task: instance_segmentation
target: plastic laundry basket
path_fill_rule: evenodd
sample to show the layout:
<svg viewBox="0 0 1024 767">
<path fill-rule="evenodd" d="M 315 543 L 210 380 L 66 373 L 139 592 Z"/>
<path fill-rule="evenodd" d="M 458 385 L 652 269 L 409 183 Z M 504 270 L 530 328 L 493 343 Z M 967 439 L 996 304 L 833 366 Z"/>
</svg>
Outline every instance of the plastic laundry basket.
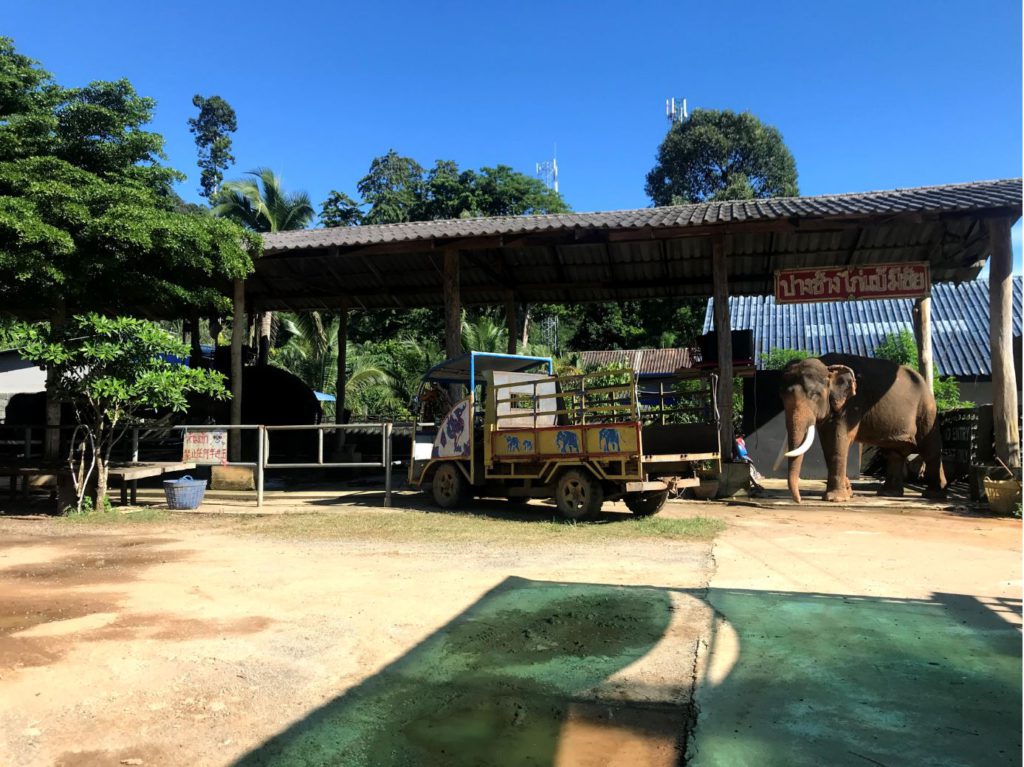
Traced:
<svg viewBox="0 0 1024 767">
<path fill-rule="evenodd" d="M 187 475 L 175 480 L 164 480 L 163 485 L 168 507 L 173 510 L 189 510 L 198 508 L 202 502 L 207 484 L 206 480 L 197 480 Z"/>
</svg>

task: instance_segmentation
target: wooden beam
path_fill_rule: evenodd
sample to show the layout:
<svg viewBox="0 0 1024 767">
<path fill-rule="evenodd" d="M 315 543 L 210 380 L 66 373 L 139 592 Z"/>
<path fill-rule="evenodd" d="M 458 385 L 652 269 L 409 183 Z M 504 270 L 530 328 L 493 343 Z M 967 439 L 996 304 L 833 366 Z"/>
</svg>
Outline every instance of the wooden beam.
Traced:
<svg viewBox="0 0 1024 767">
<path fill-rule="evenodd" d="M 717 397 L 720 420 L 720 446 L 723 460 L 731 460 L 733 437 L 733 405 L 732 401 L 733 385 L 733 356 L 728 298 L 728 273 L 727 256 L 723 239 L 715 236 L 712 240 L 712 256 L 714 319 L 717 341 L 719 376 Z"/>
<path fill-rule="evenodd" d="M 233 284 L 233 308 L 231 346 L 231 386 L 230 425 L 240 425 L 242 420 L 243 373 L 242 354 L 242 343 L 246 328 L 245 305 L 245 280 L 235 280 Z M 229 442 L 229 459 L 235 463 L 241 460 L 241 431 L 230 433 Z"/>
<path fill-rule="evenodd" d="M 919 370 L 924 377 L 930 390 L 934 392 L 934 371 L 931 330 L 931 296 L 926 296 L 916 300 L 913 311 L 914 331 L 917 344 L 919 364 Z"/>
<path fill-rule="evenodd" d="M 993 430 L 996 455 L 1008 465 L 1015 468 L 1021 468 L 1020 433 L 1018 419 L 1018 398 L 1012 346 L 1012 264 L 1011 219 L 1006 218 L 989 221 L 991 256 L 989 280 L 990 296 L 990 341 L 992 369 Z"/>
</svg>

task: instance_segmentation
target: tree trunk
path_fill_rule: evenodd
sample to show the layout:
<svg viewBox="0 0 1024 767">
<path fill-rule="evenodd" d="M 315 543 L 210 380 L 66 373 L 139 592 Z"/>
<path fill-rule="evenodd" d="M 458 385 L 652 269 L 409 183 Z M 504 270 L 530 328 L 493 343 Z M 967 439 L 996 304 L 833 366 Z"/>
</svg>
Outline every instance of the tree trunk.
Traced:
<svg viewBox="0 0 1024 767">
<path fill-rule="evenodd" d="M 60 451 L 61 403 L 57 395 L 56 390 L 58 379 L 58 372 L 53 365 L 47 367 L 46 374 L 46 427 L 43 436 L 43 456 L 45 461 L 49 463 L 56 463 L 61 461 Z M 63 299 L 58 299 L 57 304 L 51 317 L 51 330 L 59 330 L 66 322 L 66 309 Z"/>
<path fill-rule="evenodd" d="M 521 311 L 522 317 L 522 334 L 521 339 L 522 345 L 525 349 L 529 342 L 530 310 L 529 304 L 523 304 Z"/>
<path fill-rule="evenodd" d="M 215 351 L 219 346 L 219 338 L 222 328 L 221 317 L 214 315 L 208 319 L 211 337 Z"/>
<path fill-rule="evenodd" d="M 202 368 L 202 357 L 201 334 L 200 318 L 198 314 L 194 314 L 190 320 L 190 343 L 191 347 L 190 366 L 194 369 Z"/>
<path fill-rule="evenodd" d="M 267 365 L 269 361 L 269 357 L 271 342 L 271 334 L 273 319 L 273 312 L 261 312 L 259 318 L 258 365 Z"/>
</svg>

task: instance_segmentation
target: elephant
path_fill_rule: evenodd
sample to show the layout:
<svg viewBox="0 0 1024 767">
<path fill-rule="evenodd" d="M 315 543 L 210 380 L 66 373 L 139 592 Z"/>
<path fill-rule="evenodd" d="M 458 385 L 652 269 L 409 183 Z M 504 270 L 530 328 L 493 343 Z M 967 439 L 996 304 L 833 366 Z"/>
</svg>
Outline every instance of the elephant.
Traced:
<svg viewBox="0 0 1024 767">
<path fill-rule="evenodd" d="M 517 436 L 505 435 L 506 443 L 506 449 L 510 452 L 518 452 L 520 444 Z"/>
<path fill-rule="evenodd" d="M 556 436 L 556 443 L 559 449 L 560 453 L 579 452 L 579 446 L 577 434 L 571 431 L 559 431 Z"/>
<path fill-rule="evenodd" d="M 913 369 L 886 360 L 839 354 L 827 354 L 821 357 L 790 362 L 782 371 L 780 394 L 784 404 L 789 450 L 788 486 L 794 501 L 800 503 L 799 479 L 803 456 L 813 443 L 817 426 L 829 474 L 823 500 L 834 502 L 848 501 L 853 494 L 846 470 L 849 445 L 854 441 L 878 447 L 887 459 L 887 476 L 879 495 L 902 497 L 904 467 L 907 456 L 917 452 L 924 460 L 927 485 L 925 497 L 944 498 L 946 484 L 941 462 L 941 439 L 934 397 L 923 377 Z"/>
</svg>

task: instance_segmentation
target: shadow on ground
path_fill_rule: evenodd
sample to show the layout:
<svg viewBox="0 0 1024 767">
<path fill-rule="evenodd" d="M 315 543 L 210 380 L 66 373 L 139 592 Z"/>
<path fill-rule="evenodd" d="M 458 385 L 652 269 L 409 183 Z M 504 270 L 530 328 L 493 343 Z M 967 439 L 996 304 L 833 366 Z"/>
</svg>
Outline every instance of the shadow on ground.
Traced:
<svg viewBox="0 0 1024 767">
<path fill-rule="evenodd" d="M 596 697 L 593 689 L 646 654 L 665 636 L 674 610 L 668 589 L 540 582 L 511 578 L 384 670 L 267 741 L 237 763 L 246 767 L 257 765 L 543 765 L 554 763 L 569 720 L 589 731 L 611 729 L 618 738 L 658 739 L 668 743 L 669 763 L 676 763 L 690 706 L 656 697 Z M 591 746 L 600 747 L 603 739 L 587 739 Z"/>
<path fill-rule="evenodd" d="M 691 590 L 540 582 L 511 578 L 394 663 L 251 751 L 237 765 L 531 765 L 616 763 L 608 744 L 647 740 L 668 743 L 668 762 L 702 765 L 986 765 L 1021 763 L 1021 649 L 1019 628 L 1004 617 L 1020 611 L 1020 601 L 940 594 L 921 600 L 729 589 Z M 698 694 L 699 718 L 693 732 L 694 709 L 689 697 L 645 690 L 635 679 L 616 677 L 616 697 L 594 692 L 666 640 L 675 597 L 708 599 L 719 617 L 708 638 L 709 676 Z"/>
<path fill-rule="evenodd" d="M 691 752 L 694 765 L 936 765 L 1015 765 L 1021 763 L 1021 639 L 1018 627 L 1003 617 L 1021 610 L 1021 601 L 938 593 L 923 600 L 871 598 L 826 594 L 710 589 L 707 598 L 722 618 L 709 645 L 709 657 L 734 656 L 735 663 L 722 679 L 710 679 L 698 696 L 701 711 Z"/>
</svg>

